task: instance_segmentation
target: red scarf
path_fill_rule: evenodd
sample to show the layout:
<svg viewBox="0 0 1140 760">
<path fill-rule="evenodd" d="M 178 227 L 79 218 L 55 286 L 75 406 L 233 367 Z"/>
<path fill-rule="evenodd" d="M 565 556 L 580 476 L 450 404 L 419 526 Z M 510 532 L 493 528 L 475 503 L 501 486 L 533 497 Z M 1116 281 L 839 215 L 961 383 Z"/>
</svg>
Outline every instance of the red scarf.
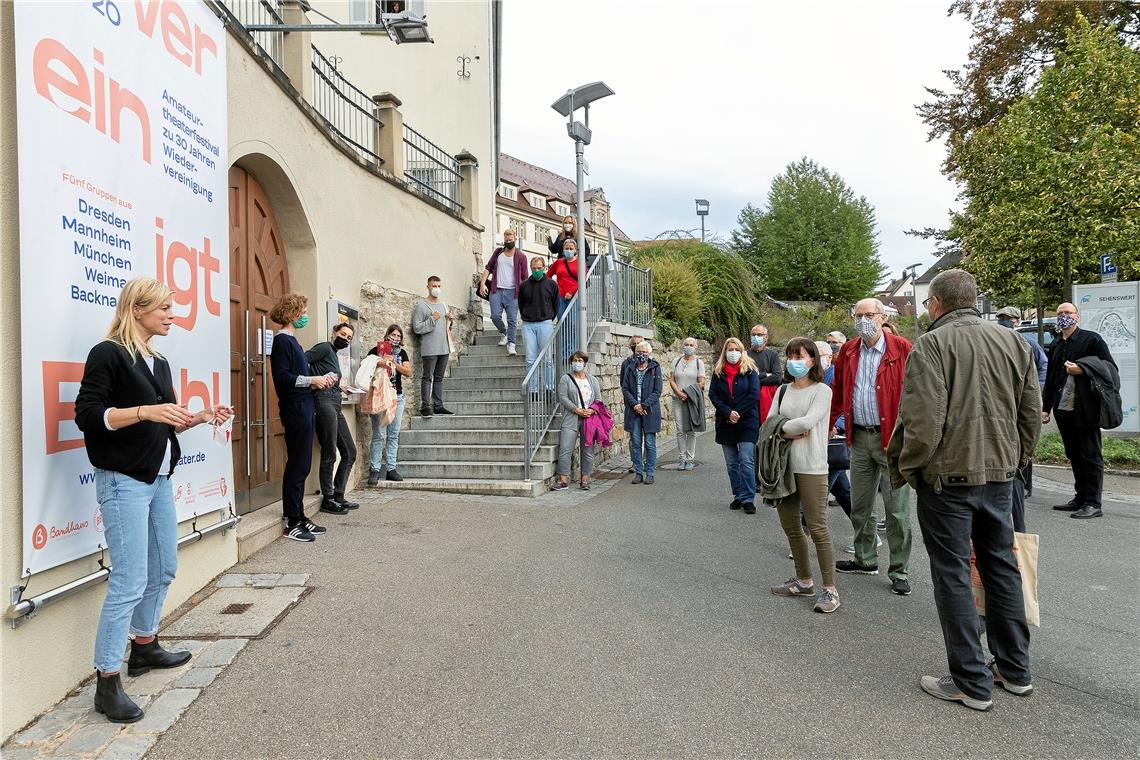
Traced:
<svg viewBox="0 0 1140 760">
<path fill-rule="evenodd" d="M 734 381 L 740 371 L 739 364 L 735 365 L 726 362 L 723 367 L 728 386 L 730 398 L 732 395 Z"/>
</svg>

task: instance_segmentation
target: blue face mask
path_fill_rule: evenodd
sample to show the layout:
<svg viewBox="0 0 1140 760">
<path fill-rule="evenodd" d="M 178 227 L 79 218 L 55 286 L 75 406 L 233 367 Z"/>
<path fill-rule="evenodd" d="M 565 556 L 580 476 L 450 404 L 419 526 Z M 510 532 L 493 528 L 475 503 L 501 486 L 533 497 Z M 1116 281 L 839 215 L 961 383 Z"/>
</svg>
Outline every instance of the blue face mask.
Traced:
<svg viewBox="0 0 1140 760">
<path fill-rule="evenodd" d="M 787 373 L 795 378 L 801 378 L 807 375 L 810 369 L 807 360 L 795 359 L 789 359 L 786 364 Z"/>
<path fill-rule="evenodd" d="M 566 259 L 570 259 L 576 256 L 576 249 L 564 249 L 563 254 Z"/>
<path fill-rule="evenodd" d="M 751 335 L 751 345 L 756 348 L 762 347 L 765 343 L 767 339 L 766 336 L 756 335 Z"/>
</svg>

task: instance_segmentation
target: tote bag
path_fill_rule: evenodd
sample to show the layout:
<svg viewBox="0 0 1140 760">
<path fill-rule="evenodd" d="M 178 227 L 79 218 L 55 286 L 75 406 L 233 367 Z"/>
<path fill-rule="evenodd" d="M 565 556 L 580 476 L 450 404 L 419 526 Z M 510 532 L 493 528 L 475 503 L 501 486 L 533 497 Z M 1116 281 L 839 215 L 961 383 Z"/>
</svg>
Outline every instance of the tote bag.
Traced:
<svg viewBox="0 0 1140 760">
<path fill-rule="evenodd" d="M 1039 535 L 1014 532 L 1013 554 L 1021 574 L 1025 616 L 1027 623 L 1040 628 L 1040 609 L 1038 597 L 1037 580 Z M 971 573 L 971 585 L 978 615 L 985 615 L 985 590 L 979 573 L 976 567 L 976 555 L 971 551 L 970 563 Z"/>
</svg>

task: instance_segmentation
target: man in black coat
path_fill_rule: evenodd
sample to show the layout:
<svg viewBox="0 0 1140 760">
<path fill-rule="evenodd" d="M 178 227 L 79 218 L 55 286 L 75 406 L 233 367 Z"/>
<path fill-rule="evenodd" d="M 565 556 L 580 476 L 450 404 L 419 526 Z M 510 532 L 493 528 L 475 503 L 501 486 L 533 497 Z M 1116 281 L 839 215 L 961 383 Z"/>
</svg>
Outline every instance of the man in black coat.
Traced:
<svg viewBox="0 0 1140 760">
<path fill-rule="evenodd" d="M 757 367 L 761 386 L 779 386 L 783 381 L 783 372 L 779 352 L 772 348 L 768 347 L 769 335 L 768 329 L 765 325 L 759 324 L 752 327 L 750 334 L 750 343 L 747 353 Z"/>
<path fill-rule="evenodd" d="M 545 275 L 545 261 L 540 257 L 532 257 L 530 264 L 530 277 L 521 283 L 518 292 L 518 307 L 522 323 L 528 369 L 537 360 L 539 352 L 551 338 L 557 313 L 559 293 L 556 283 Z M 554 389 L 553 363 L 549 352 L 543 363 L 544 388 L 549 391 Z M 532 394 L 538 391 L 538 371 L 532 375 L 529 389 Z"/>
<path fill-rule="evenodd" d="M 1061 334 L 1050 346 L 1048 371 L 1042 397 L 1043 407 L 1042 422 L 1047 423 L 1054 414 L 1074 476 L 1076 494 L 1068 503 L 1055 506 L 1055 510 L 1072 512 L 1073 519 L 1088 519 L 1102 516 L 1103 464 L 1101 442 L 1100 413 L 1101 398 L 1077 360 L 1087 357 L 1095 357 L 1116 366 L 1105 341 L 1098 333 L 1079 328 L 1080 314 L 1072 303 L 1062 303 L 1057 310 L 1057 324 Z"/>
</svg>

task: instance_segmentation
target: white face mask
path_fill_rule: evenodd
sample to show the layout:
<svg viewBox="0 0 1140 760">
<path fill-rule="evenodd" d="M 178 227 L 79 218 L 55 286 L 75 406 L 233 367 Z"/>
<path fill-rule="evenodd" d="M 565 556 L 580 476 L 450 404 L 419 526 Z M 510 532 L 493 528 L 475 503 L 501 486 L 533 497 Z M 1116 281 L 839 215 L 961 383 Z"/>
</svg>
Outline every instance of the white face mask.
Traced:
<svg viewBox="0 0 1140 760">
<path fill-rule="evenodd" d="M 694 346 L 685 345 L 683 348 L 683 352 L 685 356 L 693 356 L 696 352 L 696 347 Z"/>
<path fill-rule="evenodd" d="M 730 350 L 726 352 L 726 359 L 729 363 L 734 365 L 740 362 L 741 358 L 741 352 L 737 350 Z"/>
<path fill-rule="evenodd" d="M 875 336 L 879 329 L 874 317 L 863 317 L 855 320 L 855 328 L 860 337 L 867 338 L 871 338 Z"/>
<path fill-rule="evenodd" d="M 442 292 L 442 288 L 437 286 L 430 289 L 430 293 L 432 297 L 439 298 Z"/>
<path fill-rule="evenodd" d="M 568 224 L 564 224 L 564 229 L 567 233 L 573 230 L 573 224 L 567 223 Z"/>
</svg>

